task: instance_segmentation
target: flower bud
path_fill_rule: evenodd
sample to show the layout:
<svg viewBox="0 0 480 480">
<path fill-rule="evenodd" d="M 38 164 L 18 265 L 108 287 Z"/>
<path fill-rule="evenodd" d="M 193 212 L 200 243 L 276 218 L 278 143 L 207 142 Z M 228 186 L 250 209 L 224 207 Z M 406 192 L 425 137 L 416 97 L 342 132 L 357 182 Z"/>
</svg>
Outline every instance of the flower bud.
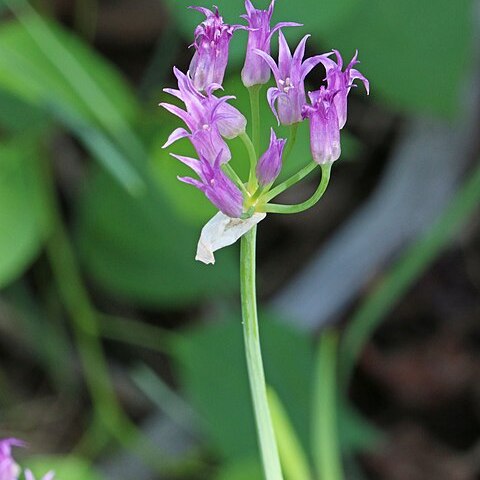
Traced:
<svg viewBox="0 0 480 480">
<path fill-rule="evenodd" d="M 203 7 L 191 7 L 201 12 L 206 16 L 206 20 L 199 25 L 195 31 L 195 40 L 193 45 L 196 51 L 190 65 L 190 70 L 195 88 L 201 91 L 206 91 L 211 84 L 215 84 L 222 85 L 228 61 L 230 40 L 238 26 L 231 26 L 224 23 L 222 18 L 219 14 L 218 8 L 215 8 L 215 12 Z"/>
<path fill-rule="evenodd" d="M 282 158 L 283 152 L 286 142 L 284 139 L 278 139 L 272 127 L 271 132 L 270 144 L 269 147 L 259 160 L 256 171 L 258 180 L 260 185 L 264 186 L 272 184 L 278 176 L 282 167 Z"/>
<path fill-rule="evenodd" d="M 304 105 L 303 114 L 304 118 L 309 118 L 310 122 L 311 151 L 314 161 L 320 165 L 325 164 L 332 163 L 340 157 L 341 153 L 340 133 L 339 122 L 334 100 L 336 94 L 322 87 L 319 91 L 309 93 L 312 104 L 312 106 Z"/>
<path fill-rule="evenodd" d="M 249 27 L 249 34 L 245 64 L 241 73 L 243 84 L 248 88 L 254 86 L 268 83 L 270 76 L 270 69 L 267 63 L 254 52 L 257 50 L 263 51 L 265 54 L 270 55 L 272 36 L 279 30 L 284 27 L 302 25 L 291 22 L 283 22 L 278 24 L 272 29 L 270 25 L 274 9 L 275 0 L 273 0 L 267 10 L 261 10 L 255 9 L 250 0 L 246 0 L 245 3 L 247 14 L 241 16 L 248 21 Z"/>
</svg>

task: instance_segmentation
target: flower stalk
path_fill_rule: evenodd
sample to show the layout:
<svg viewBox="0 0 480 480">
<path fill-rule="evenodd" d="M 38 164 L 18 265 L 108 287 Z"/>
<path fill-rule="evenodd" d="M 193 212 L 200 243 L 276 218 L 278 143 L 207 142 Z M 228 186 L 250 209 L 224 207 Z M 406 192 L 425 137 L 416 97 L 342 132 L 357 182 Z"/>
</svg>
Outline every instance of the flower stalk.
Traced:
<svg viewBox="0 0 480 480">
<path fill-rule="evenodd" d="M 246 358 L 257 429 L 257 433 L 266 480 L 283 480 L 277 444 L 267 398 L 267 392 L 260 343 L 256 297 L 256 226 L 241 238 L 241 258 L 240 263 L 241 285 L 241 299 Z"/>
</svg>

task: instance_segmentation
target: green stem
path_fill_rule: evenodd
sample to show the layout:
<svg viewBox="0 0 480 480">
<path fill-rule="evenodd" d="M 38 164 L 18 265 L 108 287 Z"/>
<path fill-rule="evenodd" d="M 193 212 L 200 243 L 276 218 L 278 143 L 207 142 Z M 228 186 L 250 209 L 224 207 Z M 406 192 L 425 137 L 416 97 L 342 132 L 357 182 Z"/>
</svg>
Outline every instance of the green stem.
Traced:
<svg viewBox="0 0 480 480">
<path fill-rule="evenodd" d="M 313 161 L 298 172 L 277 186 L 268 193 L 264 198 L 266 202 L 268 202 L 288 189 L 297 183 L 302 180 L 315 170 L 318 164 Z"/>
<path fill-rule="evenodd" d="M 316 467 L 319 478 L 323 480 L 340 480 L 344 479 L 341 457 L 341 451 L 339 443 L 337 400 L 337 369 L 338 347 L 338 336 L 336 332 L 326 331 L 321 337 L 317 360 L 317 370 L 314 395 L 314 418 L 313 443 L 315 450 Z"/>
<path fill-rule="evenodd" d="M 320 183 L 316 191 L 310 199 L 302 203 L 295 205 L 287 205 L 267 204 L 258 208 L 258 211 L 262 211 L 268 213 L 291 214 L 303 212 L 314 206 L 323 196 L 327 188 L 329 183 L 332 164 L 321 165 L 322 171 L 322 175 Z"/>
<path fill-rule="evenodd" d="M 255 260 L 256 242 L 256 226 L 241 239 L 241 257 L 240 261 L 241 279 L 241 295 L 246 357 L 251 391 L 261 454 L 266 480 L 283 480 L 277 445 L 268 403 L 260 343 L 256 301 Z"/>
<path fill-rule="evenodd" d="M 248 88 L 250 98 L 250 102 L 252 119 L 252 135 L 253 143 L 257 156 L 261 155 L 260 154 L 260 126 L 261 120 L 260 115 L 259 96 L 262 85 L 258 85 Z"/>
<path fill-rule="evenodd" d="M 299 125 L 299 123 L 296 123 L 290 126 L 290 135 L 283 156 L 283 162 L 285 163 L 289 157 L 294 147 L 296 142 Z"/>
<path fill-rule="evenodd" d="M 258 184 L 256 177 L 256 171 L 257 157 L 254 146 L 250 137 L 246 133 L 242 133 L 240 137 L 247 151 L 249 157 L 250 165 L 250 172 L 248 186 L 248 190 L 252 193 L 256 191 Z"/>
<path fill-rule="evenodd" d="M 237 185 L 247 198 L 251 195 L 250 194 L 246 188 L 245 185 L 238 175 L 228 162 L 222 166 L 222 168 L 229 178 Z"/>
</svg>

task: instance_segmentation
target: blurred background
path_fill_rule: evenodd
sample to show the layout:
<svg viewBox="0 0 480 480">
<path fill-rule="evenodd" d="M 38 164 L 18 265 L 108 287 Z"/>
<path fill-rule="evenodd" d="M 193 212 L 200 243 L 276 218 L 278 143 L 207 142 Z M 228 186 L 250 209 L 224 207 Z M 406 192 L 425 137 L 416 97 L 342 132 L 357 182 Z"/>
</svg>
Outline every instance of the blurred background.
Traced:
<svg viewBox="0 0 480 480">
<path fill-rule="evenodd" d="M 161 88 L 174 86 L 173 65 L 188 70 L 194 28 L 203 18 L 182 0 L 0 0 L 0 437 L 17 436 L 30 444 L 17 458 L 41 472 L 55 467 L 60 480 L 186 479 L 261 480 L 243 350 L 239 304 L 238 245 L 220 252 L 214 268 L 193 261 L 200 229 L 215 211 L 199 192 L 175 180 L 185 169 L 160 148 L 178 121 L 156 106 L 166 97 Z M 294 433 L 312 465 L 317 455 L 314 427 L 325 384 L 318 361 L 318 339 L 326 325 L 340 337 L 337 360 L 339 435 L 348 480 L 472 480 L 480 478 L 480 199 L 479 128 L 480 111 L 479 2 L 472 0 L 301 0 L 278 0 L 274 20 L 305 23 L 285 32 L 292 43 L 310 32 L 309 55 L 339 49 L 347 60 L 359 49 L 362 72 L 371 80 L 370 98 L 359 88 L 352 93 L 349 122 L 343 136 L 343 158 L 334 165 L 332 184 L 322 202 L 309 212 L 293 216 L 269 216 L 259 230 L 258 267 L 262 338 L 268 381 L 276 391 Z M 238 31 L 233 40 L 224 92 L 238 96 L 234 104 L 249 116 L 248 96 L 240 81 L 247 33 Z M 282 175 L 289 176 L 310 161 L 306 124 Z M 316 188 L 315 175 L 284 195 L 282 202 L 300 203 Z M 238 23 L 244 6 L 241 0 L 216 1 L 227 23 Z M 231 142 L 235 169 L 245 174 L 247 167 L 240 141 Z M 319 66 L 306 80 L 314 89 L 324 74 Z M 274 124 L 265 100 L 262 105 L 262 124 Z M 189 144 L 181 142 L 174 151 L 187 154 Z M 266 0 L 256 0 L 257 8 L 267 7 Z"/>
</svg>

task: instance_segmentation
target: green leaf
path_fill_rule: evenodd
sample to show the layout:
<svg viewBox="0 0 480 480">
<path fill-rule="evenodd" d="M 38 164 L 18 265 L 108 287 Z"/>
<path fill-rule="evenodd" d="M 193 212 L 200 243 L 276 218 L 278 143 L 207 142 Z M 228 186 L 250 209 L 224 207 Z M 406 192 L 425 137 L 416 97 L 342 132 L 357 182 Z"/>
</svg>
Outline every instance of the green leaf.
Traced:
<svg viewBox="0 0 480 480">
<path fill-rule="evenodd" d="M 35 478 L 39 479 L 49 471 L 55 471 L 55 478 L 69 480 L 102 480 L 102 478 L 98 472 L 94 470 L 88 462 L 80 458 L 71 456 L 69 457 L 60 457 L 43 456 L 39 457 L 33 457 L 29 459 L 27 468 L 29 468 L 35 476 Z"/>
<path fill-rule="evenodd" d="M 458 107 L 460 85 L 467 73 L 473 45 L 471 13 L 473 9 L 473 2 L 469 0 L 438 0 L 434 2 L 419 2 L 415 0 L 364 0 L 359 2 L 353 15 L 338 27 L 324 32 L 320 32 L 327 48 L 338 48 L 346 58 L 359 48 L 361 64 L 360 70 L 369 78 L 373 93 L 399 109 L 417 112 L 427 111 L 439 114 L 451 114 Z"/>
<path fill-rule="evenodd" d="M 0 223 L 1 227 L 0 232 L 0 288 L 4 287 L 18 277 L 37 255 L 48 232 L 49 226 L 49 219 L 46 204 L 42 173 L 39 158 L 39 152 L 33 139 L 22 136 L 9 143 L 0 144 Z"/>
<path fill-rule="evenodd" d="M 217 264 L 210 268 L 195 261 L 196 246 L 200 233 L 198 229 L 184 223 L 171 211 L 171 207 L 158 190 L 150 185 L 145 194 L 139 197 L 132 197 L 107 175 L 95 170 L 87 187 L 80 200 L 77 240 L 84 265 L 98 285 L 111 292 L 147 307 L 177 307 L 213 296 L 230 293 L 238 288 L 235 248 L 226 249 L 218 255 Z"/>
<path fill-rule="evenodd" d="M 10 22 L 0 28 L 0 88 L 8 91 L 22 100 L 40 108 L 46 108 L 48 112 L 70 112 L 69 117 L 76 116 L 82 121 L 88 123 L 91 130 L 97 129 L 96 141 L 102 140 L 102 145 L 106 144 L 110 140 L 102 138 L 106 135 L 120 147 L 126 158 L 117 155 L 112 159 L 103 148 L 103 155 L 98 155 L 99 147 L 94 152 L 107 168 L 129 189 L 137 191 L 140 187 L 140 180 L 138 175 L 129 163 L 133 160 L 145 160 L 146 154 L 129 123 L 137 116 L 138 106 L 133 95 L 115 70 L 99 57 L 78 39 L 60 28 L 56 24 L 45 21 L 27 4 L 21 2 L 29 11 L 29 15 L 19 15 L 19 22 Z M 92 142 L 86 142 L 87 148 L 92 146 Z M 119 174 L 119 172 L 128 172 L 128 176 Z M 60 115 L 61 121 L 66 119 Z M 85 137 L 79 136 L 85 142 Z"/>
<path fill-rule="evenodd" d="M 239 462 L 230 463 L 222 467 L 215 478 L 215 480 L 263 480 L 264 476 L 262 468 L 259 462 L 255 460 L 247 460 Z"/>
<path fill-rule="evenodd" d="M 190 400 L 205 422 L 205 431 L 216 449 L 227 459 L 234 461 L 258 458 L 256 436 L 245 362 L 242 331 L 240 317 L 236 317 L 236 321 L 212 325 L 202 329 L 187 332 L 185 338 L 177 342 L 176 353 L 178 367 L 182 384 Z M 287 326 L 268 320 L 262 315 L 260 328 L 267 379 L 279 395 L 304 448 L 307 443 L 309 428 L 308 414 L 310 399 L 310 386 L 313 358 L 313 349 L 309 338 Z"/>
<path fill-rule="evenodd" d="M 281 461 L 286 480 L 313 480 L 313 475 L 311 474 L 307 456 L 302 448 L 295 431 L 281 402 L 272 388 L 267 389 L 268 401 L 280 455 Z"/>
</svg>

